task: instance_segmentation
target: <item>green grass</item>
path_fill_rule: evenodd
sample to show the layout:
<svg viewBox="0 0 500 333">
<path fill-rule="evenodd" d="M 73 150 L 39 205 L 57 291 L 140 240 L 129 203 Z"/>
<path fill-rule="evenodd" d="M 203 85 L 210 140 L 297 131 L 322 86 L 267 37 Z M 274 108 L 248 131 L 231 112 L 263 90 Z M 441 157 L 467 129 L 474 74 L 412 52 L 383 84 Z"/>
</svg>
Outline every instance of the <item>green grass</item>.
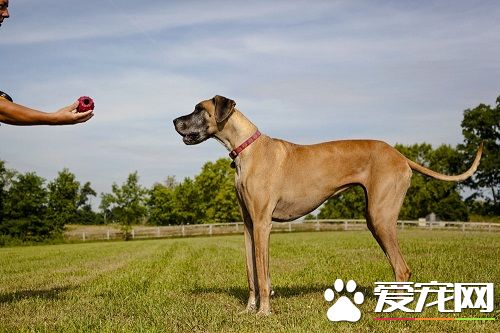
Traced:
<svg viewBox="0 0 500 333">
<path fill-rule="evenodd" d="M 440 314 L 432 308 L 417 316 L 424 317 L 496 317 L 497 321 L 399 322 L 379 322 L 374 320 L 376 299 L 373 293 L 373 282 L 378 281 L 393 281 L 392 271 L 381 250 L 368 232 L 335 232 L 276 234 L 271 235 L 271 275 L 275 295 L 272 299 L 273 313 L 270 317 L 259 317 L 253 314 L 239 314 L 245 307 L 247 292 L 242 235 L 195 238 L 60 245 L 0 249 L 0 332 L 272 332 L 500 332 L 500 298 L 500 234 L 416 230 L 400 232 L 400 241 L 407 260 L 413 272 L 412 281 L 426 282 L 437 280 L 443 282 L 492 282 L 496 284 L 495 311 L 486 315 L 469 309 L 461 314 Z M 363 316 L 358 323 L 331 323 L 326 317 L 328 304 L 323 297 L 324 289 L 331 287 L 335 278 L 354 279 L 358 284 L 358 290 L 365 292 L 365 302 L 360 306 Z M 390 315 L 408 317 L 409 314 L 394 312 Z"/>
</svg>

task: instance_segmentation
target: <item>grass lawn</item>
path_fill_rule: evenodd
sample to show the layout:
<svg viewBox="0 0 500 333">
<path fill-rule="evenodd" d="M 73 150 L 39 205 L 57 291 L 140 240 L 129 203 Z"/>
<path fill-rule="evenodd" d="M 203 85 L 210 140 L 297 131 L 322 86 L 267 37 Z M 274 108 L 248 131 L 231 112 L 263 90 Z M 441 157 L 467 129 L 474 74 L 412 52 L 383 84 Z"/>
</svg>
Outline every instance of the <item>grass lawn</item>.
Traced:
<svg viewBox="0 0 500 333">
<path fill-rule="evenodd" d="M 272 299 L 273 313 L 270 317 L 259 317 L 253 314 L 238 314 L 245 308 L 247 292 L 242 235 L 124 242 L 111 242 L 8 248 L 0 249 L 0 332 L 283 332 L 500 332 L 500 234 L 437 231 L 405 230 L 398 234 L 407 261 L 413 271 L 412 282 L 492 282 L 496 284 L 494 313 L 481 313 L 477 310 L 467 310 L 460 314 L 441 314 L 433 307 L 420 314 L 403 313 L 377 314 L 373 312 L 377 301 L 373 291 L 374 281 L 393 281 L 392 271 L 386 259 L 369 232 L 320 232 L 271 234 L 271 276 L 275 294 Z M 330 304 L 323 299 L 323 293 L 338 277 L 344 280 L 355 279 L 366 300 L 359 306 L 363 316 L 358 323 L 330 322 L 325 315 Z M 475 322 L 469 321 L 438 321 L 382 322 L 373 319 L 380 316 L 393 317 L 497 317 L 496 321 Z"/>
</svg>

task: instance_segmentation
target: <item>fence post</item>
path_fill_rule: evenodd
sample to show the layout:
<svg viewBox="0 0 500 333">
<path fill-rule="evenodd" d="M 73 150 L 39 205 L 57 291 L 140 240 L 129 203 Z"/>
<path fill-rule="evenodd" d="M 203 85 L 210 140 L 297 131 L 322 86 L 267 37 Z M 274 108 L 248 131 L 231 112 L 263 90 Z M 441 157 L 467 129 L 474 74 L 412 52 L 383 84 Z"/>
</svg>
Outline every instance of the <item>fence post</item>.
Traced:
<svg viewBox="0 0 500 333">
<path fill-rule="evenodd" d="M 488 232 L 491 232 L 491 223 L 489 223 L 488 226 Z"/>
<path fill-rule="evenodd" d="M 462 222 L 462 232 L 466 231 L 465 230 L 465 223 Z"/>
<path fill-rule="evenodd" d="M 107 233 L 107 240 L 110 240 L 110 231 L 108 228 Z"/>
<path fill-rule="evenodd" d="M 185 229 L 184 225 L 182 225 L 181 231 L 182 233 L 183 238 L 185 235 Z"/>
<path fill-rule="evenodd" d="M 288 231 L 291 232 L 292 231 L 292 227 L 291 222 L 288 222 Z"/>
<path fill-rule="evenodd" d="M 404 225 L 405 225 L 403 220 L 402 222 L 401 220 L 401 230 L 404 230 Z"/>
<path fill-rule="evenodd" d="M 348 221 L 344 221 L 344 231 L 347 231 L 348 229 Z"/>
<path fill-rule="evenodd" d="M 135 231 L 133 228 L 131 232 L 132 239 L 136 238 L 135 237 Z"/>
<path fill-rule="evenodd" d="M 316 224 L 315 229 L 316 231 L 320 231 L 320 225 L 319 220 L 316 220 Z"/>
<path fill-rule="evenodd" d="M 240 232 L 239 231 L 238 223 L 235 224 L 236 229 L 236 233 Z"/>
<path fill-rule="evenodd" d="M 209 226 L 209 235 L 212 236 L 213 232 L 212 225 L 211 223 Z"/>
<path fill-rule="evenodd" d="M 84 231 L 82 234 L 82 238 L 85 243 L 86 240 L 86 234 Z"/>
</svg>

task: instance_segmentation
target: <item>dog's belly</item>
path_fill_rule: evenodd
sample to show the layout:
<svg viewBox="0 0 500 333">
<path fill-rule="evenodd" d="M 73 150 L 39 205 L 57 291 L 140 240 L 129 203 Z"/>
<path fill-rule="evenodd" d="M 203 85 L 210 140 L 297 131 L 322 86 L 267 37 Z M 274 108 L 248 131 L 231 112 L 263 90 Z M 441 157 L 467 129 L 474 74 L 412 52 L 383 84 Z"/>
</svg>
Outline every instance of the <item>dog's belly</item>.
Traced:
<svg viewBox="0 0 500 333">
<path fill-rule="evenodd" d="M 272 217 L 273 221 L 280 222 L 284 222 L 294 220 L 299 218 L 313 211 L 321 205 L 321 204 L 328 199 L 329 195 L 319 198 L 313 198 L 305 196 L 304 197 L 300 197 L 294 200 L 288 200 L 285 198 L 279 201 L 276 206 L 273 212 Z"/>
<path fill-rule="evenodd" d="M 301 210 L 285 211 L 287 210 L 281 211 L 275 211 L 272 216 L 272 220 L 276 222 L 286 222 L 295 220 L 313 211 L 314 209 L 310 210 Z"/>
</svg>

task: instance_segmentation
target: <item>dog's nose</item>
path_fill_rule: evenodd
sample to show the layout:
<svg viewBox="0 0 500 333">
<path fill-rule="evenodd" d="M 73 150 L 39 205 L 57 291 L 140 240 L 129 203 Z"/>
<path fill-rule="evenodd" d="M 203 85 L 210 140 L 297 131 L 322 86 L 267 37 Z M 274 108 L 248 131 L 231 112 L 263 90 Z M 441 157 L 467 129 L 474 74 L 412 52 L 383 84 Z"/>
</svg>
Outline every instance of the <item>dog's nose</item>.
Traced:
<svg viewBox="0 0 500 333">
<path fill-rule="evenodd" d="M 174 126 L 177 131 L 181 131 L 185 129 L 186 127 L 185 123 L 179 118 L 177 118 L 173 120 Z"/>
<path fill-rule="evenodd" d="M 173 120 L 174 126 L 176 128 L 178 128 L 179 118 L 177 118 Z"/>
</svg>

